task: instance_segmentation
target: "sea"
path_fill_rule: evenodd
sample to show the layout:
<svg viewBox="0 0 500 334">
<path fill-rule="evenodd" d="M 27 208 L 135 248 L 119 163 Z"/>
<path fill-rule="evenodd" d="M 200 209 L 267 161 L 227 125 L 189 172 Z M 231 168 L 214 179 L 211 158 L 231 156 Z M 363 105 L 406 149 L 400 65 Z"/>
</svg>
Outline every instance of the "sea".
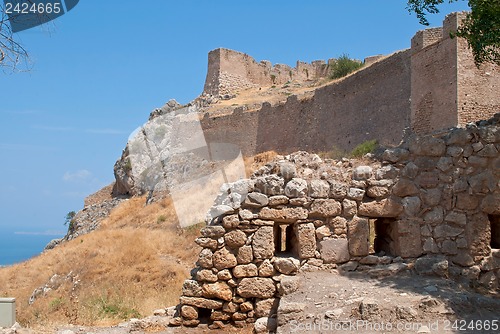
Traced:
<svg viewBox="0 0 500 334">
<path fill-rule="evenodd" d="M 8 266 L 25 261 L 40 254 L 51 240 L 64 237 L 64 233 L 48 233 L 44 232 L 40 233 L 31 233 L 0 230 L 0 267 Z"/>
</svg>

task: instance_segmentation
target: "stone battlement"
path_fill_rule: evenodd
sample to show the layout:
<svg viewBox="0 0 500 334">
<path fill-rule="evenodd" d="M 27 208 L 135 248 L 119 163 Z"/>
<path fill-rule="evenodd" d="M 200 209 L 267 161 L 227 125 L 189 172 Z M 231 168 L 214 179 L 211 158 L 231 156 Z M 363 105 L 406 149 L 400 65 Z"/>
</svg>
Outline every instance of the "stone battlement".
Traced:
<svg viewBox="0 0 500 334">
<path fill-rule="evenodd" d="M 282 64 L 277 64 L 273 65 L 268 61 L 257 62 L 254 58 L 244 53 L 223 48 L 219 48 L 209 52 L 208 58 L 208 70 L 204 90 L 204 94 L 218 96 L 231 95 L 238 90 L 262 86 L 282 85 L 289 81 L 295 80 L 301 82 L 327 77 L 329 73 L 328 68 L 328 63 L 322 60 L 314 61 L 311 63 L 297 61 L 296 67 L 292 67 Z"/>
</svg>

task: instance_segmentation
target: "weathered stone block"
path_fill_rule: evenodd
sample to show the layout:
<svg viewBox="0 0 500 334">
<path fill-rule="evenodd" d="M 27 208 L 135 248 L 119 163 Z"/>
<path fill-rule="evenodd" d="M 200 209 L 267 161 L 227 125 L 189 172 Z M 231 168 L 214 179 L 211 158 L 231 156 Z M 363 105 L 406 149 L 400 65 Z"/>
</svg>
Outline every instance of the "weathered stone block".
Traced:
<svg viewBox="0 0 500 334">
<path fill-rule="evenodd" d="M 204 284 L 202 287 L 202 293 L 203 297 L 208 298 L 215 298 L 227 301 L 231 301 L 233 296 L 232 290 L 227 283 L 223 282 L 215 282 L 217 283 L 208 284 Z"/>
<path fill-rule="evenodd" d="M 222 224 L 225 229 L 231 229 L 236 228 L 240 223 L 240 219 L 239 221 L 238 215 L 234 214 L 234 215 L 225 216 L 222 220 Z"/>
<path fill-rule="evenodd" d="M 392 189 L 393 194 L 400 197 L 411 196 L 415 195 L 419 193 L 419 191 L 415 184 L 411 181 L 407 179 L 400 179 L 394 186 Z"/>
<path fill-rule="evenodd" d="M 255 304 L 255 316 L 259 318 L 262 317 L 269 317 L 276 314 L 277 312 L 278 307 L 279 303 L 279 299 L 275 298 L 268 298 L 270 299 L 257 300 Z"/>
<path fill-rule="evenodd" d="M 245 208 L 246 207 L 255 208 L 260 208 L 265 206 L 268 205 L 269 201 L 268 197 L 265 194 L 256 192 L 252 192 L 248 194 L 243 203 Z"/>
<path fill-rule="evenodd" d="M 228 281 L 233 278 L 232 277 L 231 272 L 227 269 L 225 269 L 218 272 L 217 275 L 218 280 L 227 281 Z"/>
<path fill-rule="evenodd" d="M 367 219 L 355 217 L 350 221 L 348 223 L 348 232 L 349 248 L 349 252 L 351 256 L 364 256 L 368 255 L 369 251 L 369 223 Z"/>
<path fill-rule="evenodd" d="M 321 255 L 321 259 L 326 263 L 344 263 L 349 261 L 350 257 L 349 253 L 348 240 L 346 239 L 327 239 L 329 240 L 324 240 L 319 243 L 319 250 Z"/>
<path fill-rule="evenodd" d="M 196 244 L 203 248 L 207 248 L 213 251 L 215 251 L 217 248 L 217 241 L 211 238 L 199 238 L 195 239 Z"/>
<path fill-rule="evenodd" d="M 347 197 L 350 199 L 354 200 L 359 201 L 363 200 L 365 194 L 365 190 L 357 188 L 352 188 L 352 187 L 348 189 L 347 193 Z"/>
<path fill-rule="evenodd" d="M 182 290 L 182 294 L 185 296 L 194 297 L 200 297 L 202 296 L 202 292 L 201 285 L 195 280 L 185 280 L 183 284 Z"/>
<path fill-rule="evenodd" d="M 441 189 L 437 188 L 433 188 L 435 189 L 428 189 L 422 192 L 422 198 L 427 206 L 434 206 L 438 205 L 441 200 Z"/>
<path fill-rule="evenodd" d="M 321 226 L 316 229 L 316 236 L 318 240 L 322 240 L 323 238 L 331 236 L 332 233 L 329 227 L 325 225 Z"/>
<path fill-rule="evenodd" d="M 275 270 L 273 265 L 270 261 L 269 259 L 265 259 L 260 265 L 258 269 L 260 278 L 261 277 L 271 277 L 275 274 Z"/>
<path fill-rule="evenodd" d="M 352 200 L 346 199 L 342 200 L 343 215 L 347 217 L 352 217 L 356 215 L 357 213 L 357 202 Z"/>
<path fill-rule="evenodd" d="M 358 211 L 358 214 L 363 216 L 379 218 L 382 217 L 396 217 L 400 215 L 403 210 L 403 206 L 398 202 L 392 198 L 384 199 L 383 200 L 366 202 L 360 204 Z"/>
<path fill-rule="evenodd" d="M 274 254 L 275 245 L 274 242 L 274 234 L 273 227 L 269 226 L 263 226 L 258 229 L 255 233 L 252 240 L 253 256 L 254 258 L 259 260 L 271 258 Z"/>
<path fill-rule="evenodd" d="M 239 230 L 234 230 L 229 232 L 224 235 L 224 239 L 226 246 L 230 247 L 231 248 L 237 248 L 245 245 L 247 240 L 247 236 L 246 235 L 243 231 Z"/>
<path fill-rule="evenodd" d="M 398 220 L 393 223 L 392 232 L 392 236 L 394 244 L 396 255 L 404 258 L 413 257 L 419 257 L 422 253 L 421 235 L 420 232 L 421 231 L 419 222 L 415 220 Z"/>
<path fill-rule="evenodd" d="M 206 269 L 202 269 L 204 270 L 199 270 L 196 274 L 196 280 L 200 282 L 216 282 L 218 279 L 217 275 L 212 272 L 213 271 Z"/>
<path fill-rule="evenodd" d="M 329 221 L 329 225 L 330 225 L 335 235 L 339 236 L 347 234 L 347 219 L 346 219 L 342 217 L 334 217 Z"/>
<path fill-rule="evenodd" d="M 215 268 L 219 270 L 230 268 L 231 268 L 237 265 L 237 261 L 235 255 L 228 250 L 228 249 L 224 247 L 215 252 L 213 256 L 213 263 Z"/>
<path fill-rule="evenodd" d="M 286 161 L 283 161 L 279 163 L 280 172 L 281 176 L 287 180 L 289 180 L 295 177 L 296 173 L 296 167 L 294 163 Z"/>
<path fill-rule="evenodd" d="M 308 186 L 307 182 L 303 179 L 298 178 L 294 178 L 286 184 L 285 189 L 285 195 L 290 198 L 305 197 L 307 194 Z"/>
<path fill-rule="evenodd" d="M 423 217 L 423 218 L 426 223 L 434 225 L 439 224 L 443 222 L 444 216 L 443 208 L 441 207 L 436 207 L 431 210 L 426 212 Z"/>
<path fill-rule="evenodd" d="M 206 248 L 200 252 L 199 257 L 197 263 L 200 267 L 204 268 L 209 269 L 213 267 L 213 254 L 211 250 Z"/>
<path fill-rule="evenodd" d="M 243 278 L 239 284 L 237 288 L 237 293 L 241 296 L 247 298 L 259 298 L 264 299 L 273 297 L 276 291 L 276 287 L 274 282 L 271 278 L 254 277 L 252 278 Z"/>
<path fill-rule="evenodd" d="M 294 226 L 295 232 L 298 242 L 298 254 L 301 259 L 315 257 L 316 247 L 316 241 L 315 228 L 313 223 L 307 223 L 303 224 L 297 224 Z"/>
<path fill-rule="evenodd" d="M 317 199 L 312 202 L 310 209 L 309 215 L 312 219 L 312 217 L 331 217 L 336 216 L 341 214 L 341 204 L 337 201 L 333 199 Z"/>
<path fill-rule="evenodd" d="M 309 196 L 313 198 L 327 198 L 329 195 L 330 189 L 330 185 L 327 181 L 314 179 L 309 182 Z"/>
<path fill-rule="evenodd" d="M 406 197 L 402 199 L 402 207 L 403 205 L 405 215 L 409 216 L 410 217 L 414 217 L 418 215 L 420 211 L 421 207 L 421 201 L 419 197 L 415 196 L 413 197 Z"/>
<path fill-rule="evenodd" d="M 405 149 L 395 147 L 397 148 L 390 148 L 385 150 L 382 156 L 382 160 L 388 161 L 394 163 L 404 160 L 408 159 L 409 155 L 409 151 Z"/>
<path fill-rule="evenodd" d="M 236 258 L 238 264 L 247 264 L 252 262 L 253 260 L 253 251 L 251 246 L 243 246 L 238 249 L 237 253 Z"/>
<path fill-rule="evenodd" d="M 286 222 L 291 223 L 295 222 L 299 220 L 307 219 L 308 211 L 304 208 L 300 207 L 279 209 L 273 209 L 265 207 L 261 210 L 259 214 L 259 218 L 269 220 L 276 222 Z"/>
<path fill-rule="evenodd" d="M 465 214 L 461 212 L 453 211 L 449 213 L 448 213 L 445 218 L 444 220 L 447 222 L 450 222 L 463 227 L 464 226 L 466 225 L 467 219 Z"/>
<path fill-rule="evenodd" d="M 190 320 L 197 319 L 198 317 L 198 311 L 197 307 L 192 306 L 188 305 L 182 305 L 180 312 L 181 316 L 185 319 Z"/>
<path fill-rule="evenodd" d="M 289 198 L 283 195 L 276 195 L 278 196 L 273 196 L 269 198 L 269 203 L 268 205 L 272 207 L 280 205 L 285 205 L 289 203 Z"/>
<path fill-rule="evenodd" d="M 300 263 L 297 259 L 291 258 L 276 258 L 274 264 L 274 268 L 279 272 L 286 275 L 293 275 L 297 273 L 300 267 Z"/>
<path fill-rule="evenodd" d="M 368 188 L 366 193 L 368 197 L 369 197 L 377 199 L 383 198 L 388 196 L 389 192 L 389 190 L 387 187 L 377 186 L 372 186 Z"/>
<path fill-rule="evenodd" d="M 226 232 L 223 226 L 207 226 L 203 228 L 202 228 L 200 232 L 201 233 L 203 237 L 215 239 L 217 239 L 223 236 L 225 233 Z"/>
<path fill-rule="evenodd" d="M 345 198 L 347 194 L 348 188 L 347 184 L 338 182 L 336 181 L 329 181 L 330 185 L 330 197 L 335 198 L 333 199 L 341 200 Z"/>
<path fill-rule="evenodd" d="M 267 175 L 269 176 L 258 177 L 255 183 L 255 187 L 260 193 L 271 196 L 278 195 L 282 195 L 284 192 L 284 183 L 285 183 L 283 178 L 276 175 Z"/>
<path fill-rule="evenodd" d="M 481 203 L 481 210 L 486 213 L 488 214 L 499 215 L 500 213 L 500 194 L 496 193 L 498 194 L 491 194 L 484 197 Z"/>
<path fill-rule="evenodd" d="M 437 225 L 434 229 L 434 237 L 437 239 L 456 237 L 462 233 L 463 233 L 464 229 L 462 228 L 453 227 L 449 225 L 445 224 Z"/>
<path fill-rule="evenodd" d="M 181 296 L 180 299 L 180 304 L 183 305 L 188 305 L 195 306 L 200 308 L 213 309 L 221 309 L 223 305 L 223 302 L 218 300 L 213 300 L 204 298 L 192 297 Z"/>
<path fill-rule="evenodd" d="M 252 263 L 244 265 L 239 265 L 233 268 L 233 276 L 237 278 L 252 277 L 258 276 L 258 270 L 256 265 Z"/>
<path fill-rule="evenodd" d="M 461 193 L 456 195 L 456 208 L 463 210 L 473 210 L 478 207 L 479 203 L 479 199 L 475 196 L 467 193 Z"/>
<path fill-rule="evenodd" d="M 409 142 L 409 147 L 410 153 L 417 155 L 431 156 L 435 156 L 439 157 L 444 155 L 446 151 L 446 145 L 444 140 L 439 138 L 435 138 L 431 136 L 421 136 L 417 137 L 413 137 Z"/>
<path fill-rule="evenodd" d="M 352 177 L 354 180 L 366 180 L 372 177 L 373 171 L 371 167 L 369 166 L 359 166 L 355 168 L 354 168 L 353 172 Z"/>
<path fill-rule="evenodd" d="M 284 296 L 290 294 L 298 290 L 300 283 L 300 277 L 296 276 L 283 276 L 281 280 L 278 289 L 279 295 Z"/>
</svg>

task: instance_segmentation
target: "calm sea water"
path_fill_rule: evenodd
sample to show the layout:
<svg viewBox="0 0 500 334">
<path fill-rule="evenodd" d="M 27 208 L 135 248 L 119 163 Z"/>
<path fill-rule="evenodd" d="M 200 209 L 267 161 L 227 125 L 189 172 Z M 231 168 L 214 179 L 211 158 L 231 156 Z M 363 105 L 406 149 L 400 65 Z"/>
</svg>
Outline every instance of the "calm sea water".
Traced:
<svg viewBox="0 0 500 334">
<path fill-rule="evenodd" d="M 15 232 L 5 231 L 0 231 L 0 266 L 12 265 L 29 259 L 41 253 L 46 245 L 53 239 L 62 237 L 64 235 L 50 235 L 28 234 L 16 234 Z"/>
</svg>

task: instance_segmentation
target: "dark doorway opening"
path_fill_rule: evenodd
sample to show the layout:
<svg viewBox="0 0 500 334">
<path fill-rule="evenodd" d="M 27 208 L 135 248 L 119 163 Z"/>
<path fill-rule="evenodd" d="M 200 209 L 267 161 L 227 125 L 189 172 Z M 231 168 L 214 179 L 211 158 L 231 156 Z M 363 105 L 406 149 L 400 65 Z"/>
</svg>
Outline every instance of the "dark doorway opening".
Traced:
<svg viewBox="0 0 500 334">
<path fill-rule="evenodd" d="M 212 312 L 212 309 L 202 308 L 198 308 L 198 320 L 203 324 L 209 324 Z"/>
<path fill-rule="evenodd" d="M 491 236 L 491 240 L 490 245 L 492 249 L 500 249 L 500 216 L 496 215 L 489 215 L 488 217 L 490 222 Z"/>
<path fill-rule="evenodd" d="M 392 218 L 380 218 L 376 219 L 370 219 L 370 253 L 377 255 L 387 255 L 394 256 L 394 242 L 392 238 L 392 234 L 393 222 L 396 220 Z"/>
</svg>

